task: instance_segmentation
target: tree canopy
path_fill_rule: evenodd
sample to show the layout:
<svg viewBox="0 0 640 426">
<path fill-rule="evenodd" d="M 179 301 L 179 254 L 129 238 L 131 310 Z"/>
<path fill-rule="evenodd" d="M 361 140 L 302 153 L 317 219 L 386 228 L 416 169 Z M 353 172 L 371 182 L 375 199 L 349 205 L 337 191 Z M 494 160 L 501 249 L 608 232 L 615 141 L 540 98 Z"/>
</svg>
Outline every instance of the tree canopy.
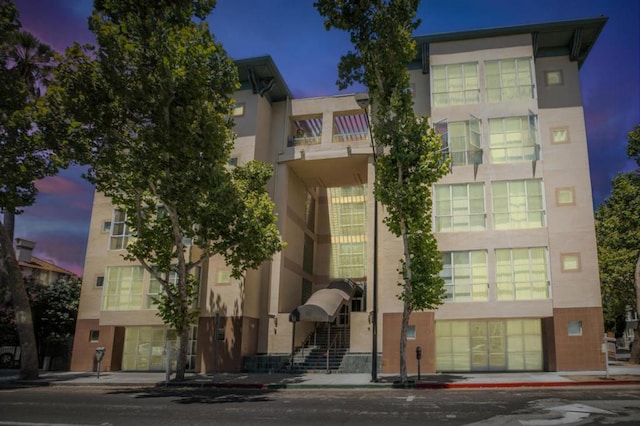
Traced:
<svg viewBox="0 0 640 426">
<path fill-rule="evenodd" d="M 233 276 L 240 277 L 248 269 L 258 267 L 282 247 L 273 212 L 273 203 L 264 188 L 273 171 L 265 164 L 252 162 L 233 168 L 228 163 L 234 140 L 232 113 L 234 91 L 239 87 L 237 69 L 203 20 L 213 9 L 216 1 L 168 0 L 153 2 L 133 2 L 125 0 L 95 1 L 89 29 L 96 35 L 98 47 L 75 45 L 67 50 L 56 72 L 54 84 L 48 93 L 48 105 L 55 116 L 64 117 L 66 139 L 83 141 L 85 148 L 80 154 L 89 166 L 88 178 L 124 212 L 133 237 L 127 246 L 127 259 L 140 262 L 162 286 L 164 294 L 159 297 L 161 318 L 175 328 L 181 338 L 176 378 L 184 377 L 189 326 L 197 316 L 192 304 L 198 290 L 195 268 L 214 255 L 221 255 L 231 267 Z"/>
<path fill-rule="evenodd" d="M 438 276 L 443 264 L 431 228 L 431 186 L 448 172 L 448 160 L 444 159 L 442 142 L 425 118 L 415 115 L 407 65 L 416 55 L 416 47 L 411 34 L 421 22 L 415 18 L 419 0 L 396 0 L 392 1 L 370 0 L 357 1 L 321 0 L 314 4 L 325 20 L 325 27 L 348 31 L 354 50 L 342 56 L 338 69 L 338 86 L 343 89 L 353 83 L 363 83 L 367 88 L 371 103 L 373 140 L 376 153 L 374 195 L 386 208 L 385 222 L 389 230 L 403 241 L 403 255 L 399 272 L 400 298 L 404 305 L 400 341 L 400 374 L 403 381 L 407 381 L 406 362 L 406 332 L 411 311 L 433 309 L 443 302 L 444 295 L 443 280 Z"/>
<path fill-rule="evenodd" d="M 37 193 L 35 182 L 40 179 L 57 173 L 59 168 L 68 165 L 68 157 L 55 138 L 46 139 L 43 132 L 49 123 L 41 120 L 43 108 L 41 96 L 52 67 L 53 51 L 31 34 L 22 30 L 15 5 L 9 0 L 0 0 L 0 171 L 0 208 L 3 214 L 3 220 L 0 224 L 0 282 L 5 283 L 12 295 L 15 308 L 16 323 L 22 350 L 20 376 L 25 379 L 34 379 L 38 377 L 38 360 L 30 308 L 23 280 L 13 248 L 15 215 L 20 213 L 22 207 L 33 204 Z"/>
<path fill-rule="evenodd" d="M 596 232 L 604 316 L 607 330 L 615 330 L 617 322 L 623 321 L 627 307 L 638 309 L 636 305 L 636 292 L 634 274 L 640 253 L 640 126 L 636 126 L 629 134 L 627 154 L 638 163 L 638 169 L 628 173 L 619 173 L 612 182 L 612 191 L 606 200 L 599 207 L 596 213 Z"/>
</svg>

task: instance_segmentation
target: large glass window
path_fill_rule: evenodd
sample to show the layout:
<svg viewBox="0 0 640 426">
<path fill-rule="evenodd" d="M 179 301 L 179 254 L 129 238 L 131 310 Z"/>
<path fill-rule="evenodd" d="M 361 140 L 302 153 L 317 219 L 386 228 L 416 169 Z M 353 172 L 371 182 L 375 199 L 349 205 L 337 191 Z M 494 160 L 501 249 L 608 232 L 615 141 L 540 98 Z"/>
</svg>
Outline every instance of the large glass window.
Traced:
<svg viewBox="0 0 640 426">
<path fill-rule="evenodd" d="M 432 66 L 433 85 L 432 89 L 433 97 L 433 106 L 438 106 L 468 104 L 475 104 L 479 103 L 479 88 L 478 67 L 477 63 L 462 63 L 464 64 L 441 65 Z"/>
<path fill-rule="evenodd" d="M 453 166 L 459 165 L 480 164 L 482 163 L 480 120 L 468 120 L 470 121 L 448 122 L 436 123 L 436 130 L 440 133 L 445 145 L 447 146 Z"/>
<path fill-rule="evenodd" d="M 111 224 L 110 235 L 110 250 L 116 250 L 125 249 L 127 245 L 130 236 L 130 232 L 127 224 L 126 223 L 127 216 L 125 211 L 118 209 L 114 210 L 113 220 Z"/>
<path fill-rule="evenodd" d="M 137 310 L 142 308 L 143 286 L 143 268 L 140 266 L 122 266 L 118 267 L 107 267 L 106 281 L 103 289 L 102 310 Z"/>
<path fill-rule="evenodd" d="M 490 103 L 511 101 L 525 99 L 532 99 L 534 94 L 533 87 L 532 68 L 530 58 L 520 58 L 516 59 L 508 59 L 485 61 L 485 73 L 486 79 L 487 99 Z"/>
<path fill-rule="evenodd" d="M 498 300 L 520 300 L 543 299 L 549 298 L 549 292 L 547 250 L 543 246 L 534 248 L 500 249 L 495 250 L 496 258 L 496 281 L 498 296 Z"/>
<path fill-rule="evenodd" d="M 508 229 L 540 228 L 545 226 L 545 212 L 543 203 L 542 182 L 540 179 L 530 179 L 528 180 L 506 181 L 498 181 L 492 183 L 493 200 L 493 214 L 494 228 L 499 230 Z"/>
<path fill-rule="evenodd" d="M 443 252 L 443 269 L 440 274 L 444 281 L 446 293 L 446 299 L 449 301 L 484 301 L 488 300 L 488 283 L 487 260 L 487 253 L 484 249 L 474 251 Z"/>
<path fill-rule="evenodd" d="M 539 159 L 539 146 L 537 142 L 537 135 L 535 123 L 535 116 L 529 116 L 513 117 L 489 119 L 489 129 L 490 159 L 491 163 L 497 164 L 524 161 L 531 161 Z"/>
<path fill-rule="evenodd" d="M 463 321 L 436 321 L 435 329 L 436 337 L 436 371 L 448 371 L 541 371 L 543 367 L 542 334 L 540 318 L 521 318 L 519 319 Z"/>
<path fill-rule="evenodd" d="M 366 185 L 328 189 L 329 213 L 331 236 L 331 259 L 330 274 L 331 278 L 360 278 L 366 276 L 366 201 L 365 197 Z"/>
<path fill-rule="evenodd" d="M 162 286 L 158 280 L 152 276 L 150 277 L 149 286 L 146 298 L 146 309 L 153 309 L 157 308 L 157 304 L 154 299 L 158 297 L 163 291 Z M 178 278 L 177 273 L 172 271 L 170 274 L 169 279 L 170 283 L 177 286 Z"/>
<path fill-rule="evenodd" d="M 435 208 L 435 221 L 436 231 L 442 232 L 485 230 L 486 225 L 486 220 L 484 198 L 484 186 L 481 182 L 471 184 L 436 185 Z"/>
</svg>

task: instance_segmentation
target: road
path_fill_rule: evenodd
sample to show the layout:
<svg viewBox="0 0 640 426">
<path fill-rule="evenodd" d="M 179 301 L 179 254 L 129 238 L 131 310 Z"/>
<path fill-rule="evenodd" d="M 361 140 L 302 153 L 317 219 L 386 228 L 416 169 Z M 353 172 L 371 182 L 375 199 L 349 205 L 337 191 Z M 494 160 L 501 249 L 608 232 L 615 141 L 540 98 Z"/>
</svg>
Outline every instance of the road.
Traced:
<svg viewBox="0 0 640 426">
<path fill-rule="evenodd" d="M 237 391 L 205 389 L 161 389 L 74 387 L 0 389 L 0 425 L 33 426 L 56 425 L 89 426 L 130 425 L 140 426 L 155 425 L 368 425 L 430 425 L 435 424 L 458 425 L 492 425 L 545 426 L 571 424 L 640 424 L 640 389 L 627 387 L 555 388 L 476 390 L 384 390 L 350 389 Z"/>
</svg>

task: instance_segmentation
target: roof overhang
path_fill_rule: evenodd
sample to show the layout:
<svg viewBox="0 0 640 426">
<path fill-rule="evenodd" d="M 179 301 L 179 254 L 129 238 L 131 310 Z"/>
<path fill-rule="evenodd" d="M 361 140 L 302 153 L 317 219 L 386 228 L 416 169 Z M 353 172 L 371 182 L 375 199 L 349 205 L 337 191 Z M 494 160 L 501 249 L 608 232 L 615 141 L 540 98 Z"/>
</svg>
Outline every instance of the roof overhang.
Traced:
<svg viewBox="0 0 640 426">
<path fill-rule="evenodd" d="M 299 306 L 290 313 L 290 321 L 295 322 L 303 321 L 304 322 L 333 322 L 339 313 L 342 306 L 346 303 L 356 294 L 357 286 L 353 281 L 347 279 L 332 281 L 328 288 L 319 290 L 312 294 L 305 304 Z"/>
<path fill-rule="evenodd" d="M 417 47 L 417 56 L 411 64 L 412 68 L 422 67 L 424 72 L 428 72 L 429 50 L 429 44 L 434 43 L 475 39 L 524 34 L 531 34 L 534 57 L 569 56 L 572 61 L 577 61 L 579 68 L 583 64 L 607 21 L 607 17 L 602 16 L 595 18 L 535 24 L 449 33 L 444 33 L 414 37 Z"/>
<path fill-rule="evenodd" d="M 235 60 L 235 64 L 238 70 L 239 80 L 241 84 L 241 88 L 252 90 L 254 94 L 259 94 L 265 97 L 271 102 L 278 102 L 293 97 L 284 79 L 270 56 L 266 55 L 264 56 Z"/>
</svg>

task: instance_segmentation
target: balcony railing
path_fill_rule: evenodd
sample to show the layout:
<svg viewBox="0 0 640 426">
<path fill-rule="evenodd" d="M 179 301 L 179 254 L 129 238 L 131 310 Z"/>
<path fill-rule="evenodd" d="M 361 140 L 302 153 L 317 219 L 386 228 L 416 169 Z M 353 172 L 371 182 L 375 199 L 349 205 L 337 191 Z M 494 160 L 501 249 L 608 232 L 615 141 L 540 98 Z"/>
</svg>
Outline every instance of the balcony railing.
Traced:
<svg viewBox="0 0 640 426">
<path fill-rule="evenodd" d="M 536 161 L 540 160 L 540 146 L 536 144 L 537 145 L 518 146 L 508 147 L 490 148 L 491 163 L 496 164 L 500 164 L 524 161 Z"/>
<path fill-rule="evenodd" d="M 362 131 L 360 132 L 344 133 L 334 134 L 332 138 L 332 143 L 339 143 L 359 141 L 363 141 L 368 139 L 369 135 L 367 131 Z"/>
<path fill-rule="evenodd" d="M 321 134 L 316 136 L 289 137 L 287 145 L 288 147 L 297 146 L 302 146 L 315 145 L 320 144 L 322 139 Z"/>
<path fill-rule="evenodd" d="M 483 160 L 483 149 L 477 150 L 461 151 L 456 151 L 450 152 L 451 160 L 453 166 L 464 165 L 478 164 L 482 164 Z"/>
</svg>

